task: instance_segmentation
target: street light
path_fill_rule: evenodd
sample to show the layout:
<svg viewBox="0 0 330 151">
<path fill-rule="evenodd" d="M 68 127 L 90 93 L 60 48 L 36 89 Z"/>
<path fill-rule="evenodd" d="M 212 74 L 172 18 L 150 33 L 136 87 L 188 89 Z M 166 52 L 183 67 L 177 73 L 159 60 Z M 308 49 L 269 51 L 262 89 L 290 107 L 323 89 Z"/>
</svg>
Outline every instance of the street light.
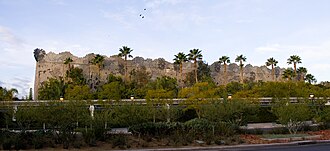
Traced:
<svg viewBox="0 0 330 151">
<path fill-rule="evenodd" d="M 134 102 L 134 96 L 132 94 L 130 98 L 132 102 L 133 100 Z"/>
<path fill-rule="evenodd" d="M 63 101 L 64 100 L 63 96 L 60 96 L 60 101 Z"/>
<path fill-rule="evenodd" d="M 227 99 L 230 100 L 232 99 L 232 94 L 228 94 Z"/>
<path fill-rule="evenodd" d="M 314 97 L 315 97 L 313 93 L 311 93 L 310 95 L 309 93 L 309 96 L 313 101 Z"/>
</svg>

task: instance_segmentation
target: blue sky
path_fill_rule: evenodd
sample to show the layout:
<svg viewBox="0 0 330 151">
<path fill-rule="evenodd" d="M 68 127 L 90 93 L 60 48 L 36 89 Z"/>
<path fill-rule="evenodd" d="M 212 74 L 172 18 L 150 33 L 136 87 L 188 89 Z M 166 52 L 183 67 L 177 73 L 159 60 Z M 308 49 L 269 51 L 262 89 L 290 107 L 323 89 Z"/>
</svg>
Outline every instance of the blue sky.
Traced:
<svg viewBox="0 0 330 151">
<path fill-rule="evenodd" d="M 197 0 L 0 0 L 0 86 L 19 88 L 20 95 L 25 95 L 33 85 L 35 65 L 33 54 L 34 48 L 40 48 L 57 53 L 64 51 L 71 51 L 74 55 L 83 56 L 89 53 L 97 53 L 109 56 L 117 54 L 120 47 L 127 46 L 133 49 L 132 55 L 155 59 L 161 57 L 172 63 L 173 56 L 179 52 L 187 52 L 191 49 L 196 48 L 201 49 L 204 56 L 204 60 L 210 64 L 216 61 L 223 55 L 230 56 L 232 63 L 237 55 L 244 54 L 247 58 L 247 64 L 262 66 L 268 58 L 273 57 L 279 61 L 279 66 L 284 68 L 291 67 L 286 60 L 291 55 L 300 55 L 303 63 L 299 65 L 307 68 L 309 73 L 313 74 L 318 81 L 330 81 L 330 64 L 327 60 L 330 56 L 330 1 L 325 0 Z M 141 19 L 140 14 L 146 16 Z"/>
</svg>

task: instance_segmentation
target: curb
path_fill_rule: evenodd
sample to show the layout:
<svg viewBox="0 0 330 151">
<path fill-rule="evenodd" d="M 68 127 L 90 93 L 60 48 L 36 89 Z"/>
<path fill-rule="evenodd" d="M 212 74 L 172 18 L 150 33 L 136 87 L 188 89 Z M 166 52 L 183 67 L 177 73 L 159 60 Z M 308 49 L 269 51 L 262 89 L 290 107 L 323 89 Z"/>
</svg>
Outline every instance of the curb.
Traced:
<svg viewBox="0 0 330 151">
<path fill-rule="evenodd" d="M 218 146 L 200 147 L 188 147 L 170 148 L 162 148 L 144 149 L 133 149 L 129 151 L 178 151 L 197 150 L 217 150 L 234 149 L 238 149 L 236 150 L 243 149 L 255 149 L 267 147 L 289 146 L 299 146 L 303 145 L 320 144 L 330 144 L 330 140 L 308 140 L 304 141 L 298 141 L 285 143 L 281 143 L 263 144 L 244 144 L 238 145 L 222 146 Z"/>
</svg>

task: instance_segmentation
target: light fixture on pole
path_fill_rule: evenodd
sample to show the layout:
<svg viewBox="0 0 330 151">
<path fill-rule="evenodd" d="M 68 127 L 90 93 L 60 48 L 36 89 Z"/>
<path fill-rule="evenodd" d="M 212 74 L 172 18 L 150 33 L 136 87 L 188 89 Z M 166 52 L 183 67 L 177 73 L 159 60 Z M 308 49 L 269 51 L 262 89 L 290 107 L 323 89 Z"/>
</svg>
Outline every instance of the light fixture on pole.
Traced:
<svg viewBox="0 0 330 151">
<path fill-rule="evenodd" d="M 60 101 L 63 101 L 64 100 L 63 96 L 60 96 Z"/>
<path fill-rule="evenodd" d="M 134 95 L 131 95 L 130 99 L 132 100 L 130 101 L 134 101 Z"/>
<path fill-rule="evenodd" d="M 313 93 L 309 94 L 309 96 L 311 99 L 315 99 L 313 98 L 315 97 Z"/>
<path fill-rule="evenodd" d="M 232 94 L 228 94 L 227 99 L 230 100 L 232 99 Z"/>
</svg>

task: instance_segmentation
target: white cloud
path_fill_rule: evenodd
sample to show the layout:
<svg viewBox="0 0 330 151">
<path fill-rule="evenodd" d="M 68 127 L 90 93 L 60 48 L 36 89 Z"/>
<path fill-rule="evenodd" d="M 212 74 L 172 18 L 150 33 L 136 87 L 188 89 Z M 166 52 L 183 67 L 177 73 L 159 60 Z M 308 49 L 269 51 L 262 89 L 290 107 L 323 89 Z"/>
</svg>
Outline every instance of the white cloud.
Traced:
<svg viewBox="0 0 330 151">
<path fill-rule="evenodd" d="M 3 45 L 3 46 L 16 47 L 21 46 L 23 42 L 23 40 L 22 40 L 12 33 L 9 29 L 5 27 L 0 25 L 0 46 Z"/>
</svg>

